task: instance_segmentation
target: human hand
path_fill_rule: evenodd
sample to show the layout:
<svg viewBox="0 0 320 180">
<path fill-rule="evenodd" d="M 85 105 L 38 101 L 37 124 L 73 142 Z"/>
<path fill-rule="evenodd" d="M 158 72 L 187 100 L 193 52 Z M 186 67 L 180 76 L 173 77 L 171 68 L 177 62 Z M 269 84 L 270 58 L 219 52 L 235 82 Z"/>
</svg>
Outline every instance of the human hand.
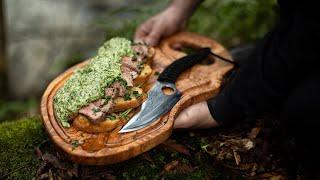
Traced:
<svg viewBox="0 0 320 180">
<path fill-rule="evenodd" d="M 171 6 L 166 9 L 158 14 L 152 17 L 140 25 L 136 30 L 134 40 L 137 42 L 144 42 L 152 46 L 153 46 L 157 45 L 161 38 L 164 37 L 169 36 L 183 29 L 186 25 L 187 20 L 189 16 L 185 13 L 187 12 L 182 12 L 182 9 L 180 9 L 174 6 Z"/>
<path fill-rule="evenodd" d="M 174 123 L 174 128 L 177 129 L 203 129 L 210 128 L 218 126 L 218 123 L 215 121 L 211 115 L 206 101 L 204 101 L 197 104 L 195 104 L 187 108 L 180 113 L 176 119 Z"/>
</svg>

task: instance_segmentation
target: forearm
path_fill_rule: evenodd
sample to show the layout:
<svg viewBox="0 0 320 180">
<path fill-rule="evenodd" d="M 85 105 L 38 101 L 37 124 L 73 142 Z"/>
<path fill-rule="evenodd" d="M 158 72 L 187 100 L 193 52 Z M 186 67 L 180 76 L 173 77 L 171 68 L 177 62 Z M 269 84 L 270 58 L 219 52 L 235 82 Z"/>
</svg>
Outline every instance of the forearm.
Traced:
<svg viewBox="0 0 320 180">
<path fill-rule="evenodd" d="M 176 10 L 177 12 L 183 16 L 185 16 L 185 18 L 189 18 L 191 16 L 198 6 L 203 0 L 173 0 L 168 8 L 172 8 Z"/>
</svg>

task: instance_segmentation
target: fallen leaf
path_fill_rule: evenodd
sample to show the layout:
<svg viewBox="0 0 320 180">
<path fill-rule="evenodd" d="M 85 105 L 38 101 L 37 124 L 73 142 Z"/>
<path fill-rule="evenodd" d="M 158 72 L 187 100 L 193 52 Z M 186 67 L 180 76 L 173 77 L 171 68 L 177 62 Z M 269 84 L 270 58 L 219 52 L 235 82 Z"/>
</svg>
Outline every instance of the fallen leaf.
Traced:
<svg viewBox="0 0 320 180">
<path fill-rule="evenodd" d="M 36 147 L 35 150 L 36 155 L 38 159 L 42 159 L 41 158 L 43 154 L 39 147 Z"/>
<path fill-rule="evenodd" d="M 283 174 L 275 172 L 271 172 L 269 173 L 265 173 L 258 176 L 259 179 L 263 179 L 274 180 L 283 180 L 287 178 L 283 175 Z"/>
<path fill-rule="evenodd" d="M 261 129 L 260 127 L 254 127 L 256 128 L 252 128 L 250 132 L 247 134 L 250 139 L 255 139 L 259 133 Z"/>
<path fill-rule="evenodd" d="M 45 174 L 41 174 L 37 179 L 41 180 L 46 179 L 47 179 L 49 178 L 49 174 L 47 173 L 43 173 Z"/>
<path fill-rule="evenodd" d="M 43 175 L 43 173 L 47 166 L 47 162 L 43 162 L 39 167 L 36 174 L 39 178 Z"/>
<path fill-rule="evenodd" d="M 212 146 L 213 145 L 207 144 L 203 146 L 201 146 L 202 151 L 203 150 L 210 155 L 213 156 L 217 155 L 218 153 L 217 149 Z"/>
<path fill-rule="evenodd" d="M 241 160 L 240 157 L 240 156 L 234 149 L 233 152 L 234 158 L 237 166 L 238 165 L 239 165 Z"/>
<path fill-rule="evenodd" d="M 49 175 L 48 179 L 50 180 L 54 180 L 53 174 L 50 168 L 49 170 Z"/>
<path fill-rule="evenodd" d="M 108 174 L 103 174 L 102 177 L 103 179 L 108 180 L 114 180 L 117 178 L 111 174 L 107 173 Z"/>
<path fill-rule="evenodd" d="M 164 166 L 164 170 L 167 172 L 171 171 L 176 167 L 178 166 L 179 162 L 180 161 L 175 160 L 169 163 Z"/>
<path fill-rule="evenodd" d="M 245 152 L 253 148 L 254 147 L 254 143 L 251 139 L 245 138 L 243 139 L 231 139 L 227 141 L 226 140 L 225 146 L 227 146 L 231 148 L 233 150 L 238 151 Z"/>
<path fill-rule="evenodd" d="M 174 140 L 170 140 L 170 139 L 168 140 L 163 143 L 162 143 L 165 147 L 176 151 L 186 155 L 188 156 L 192 156 L 191 155 L 188 149 L 183 145 L 176 143 L 176 141 Z"/>
<path fill-rule="evenodd" d="M 189 173 L 193 172 L 196 168 L 191 166 L 192 165 L 182 164 L 180 165 L 179 163 L 178 165 L 175 169 L 177 172 L 182 173 Z"/>
<path fill-rule="evenodd" d="M 43 160 L 48 163 L 52 165 L 56 168 L 59 169 L 66 170 L 67 168 L 57 157 L 51 154 L 46 153 L 46 155 L 45 153 L 42 157 L 42 161 Z"/>
<path fill-rule="evenodd" d="M 142 157 L 146 160 L 153 164 L 154 164 L 154 162 L 149 153 L 147 152 L 146 152 L 142 154 Z"/>
</svg>

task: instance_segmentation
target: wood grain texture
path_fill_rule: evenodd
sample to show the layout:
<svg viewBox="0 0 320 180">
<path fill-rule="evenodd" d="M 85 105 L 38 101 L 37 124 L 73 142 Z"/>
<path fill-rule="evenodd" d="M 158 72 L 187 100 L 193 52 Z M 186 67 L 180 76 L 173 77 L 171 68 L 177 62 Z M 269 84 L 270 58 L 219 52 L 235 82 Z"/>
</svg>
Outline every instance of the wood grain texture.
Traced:
<svg viewBox="0 0 320 180">
<path fill-rule="evenodd" d="M 99 165 L 111 164 L 123 161 L 138 155 L 152 148 L 165 141 L 171 134 L 174 120 L 182 110 L 191 105 L 207 99 L 215 95 L 220 88 L 223 75 L 233 68 L 232 65 L 217 59 L 210 58 L 211 63 L 198 64 L 181 74 L 176 82 L 177 88 L 183 93 L 182 97 L 170 112 L 160 118 L 147 127 L 137 131 L 121 134 L 117 133 L 126 122 L 120 122 L 118 127 L 110 133 L 91 134 L 80 131 L 72 127 L 67 129 L 62 127 L 55 118 L 53 104 L 53 98 L 57 91 L 65 82 L 70 76 L 76 68 L 82 67 L 89 61 L 85 61 L 69 69 L 52 81 L 46 90 L 42 98 L 41 105 L 41 113 L 44 126 L 54 144 L 69 156 L 72 161 L 82 164 Z M 181 32 L 163 40 L 155 50 L 152 63 L 153 72 L 143 89 L 150 89 L 158 77 L 156 72 L 160 72 L 174 60 L 186 54 L 172 47 L 185 46 L 194 48 L 205 47 L 209 47 L 216 53 L 227 58 L 231 59 L 230 55 L 226 49 L 218 43 L 208 38 L 195 34 L 187 32 Z M 76 141 L 81 145 L 77 147 L 72 146 Z"/>
</svg>

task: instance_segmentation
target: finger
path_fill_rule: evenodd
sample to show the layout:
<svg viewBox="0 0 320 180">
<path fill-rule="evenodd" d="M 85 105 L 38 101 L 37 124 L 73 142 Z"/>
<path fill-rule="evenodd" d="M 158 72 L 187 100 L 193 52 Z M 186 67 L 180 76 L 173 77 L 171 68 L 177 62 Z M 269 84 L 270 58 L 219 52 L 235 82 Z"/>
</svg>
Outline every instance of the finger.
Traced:
<svg viewBox="0 0 320 180">
<path fill-rule="evenodd" d="M 160 39 L 164 33 L 165 28 L 164 30 L 163 26 L 159 25 L 157 26 L 153 26 L 151 31 L 149 35 L 147 35 L 146 39 L 145 37 L 145 42 L 151 46 L 155 46 L 159 43 Z"/>
<path fill-rule="evenodd" d="M 193 108 L 189 107 L 185 109 L 178 115 L 178 116 L 174 122 L 174 127 L 172 128 L 177 129 L 184 129 L 189 128 L 190 124 L 190 123 L 193 124 L 190 121 L 192 113 L 191 114 L 191 109 Z"/>
<path fill-rule="evenodd" d="M 141 42 L 141 41 L 143 42 L 144 40 L 150 32 L 151 30 L 151 22 L 147 22 L 145 23 L 144 23 L 137 28 L 135 32 L 134 39 L 135 42 Z"/>
</svg>

